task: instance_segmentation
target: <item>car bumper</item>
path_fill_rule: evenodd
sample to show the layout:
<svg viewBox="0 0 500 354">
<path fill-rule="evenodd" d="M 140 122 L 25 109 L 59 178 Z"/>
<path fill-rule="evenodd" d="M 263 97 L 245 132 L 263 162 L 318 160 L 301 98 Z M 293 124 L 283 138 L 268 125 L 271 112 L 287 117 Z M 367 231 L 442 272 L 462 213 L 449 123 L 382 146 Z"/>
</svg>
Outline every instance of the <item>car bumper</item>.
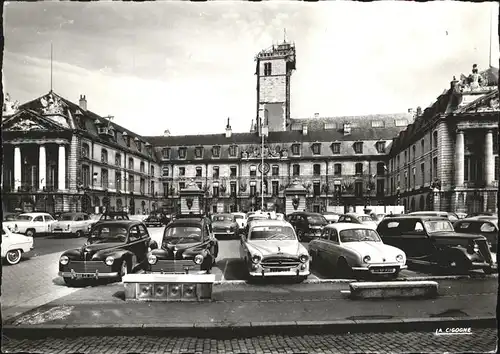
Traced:
<svg viewBox="0 0 500 354">
<path fill-rule="evenodd" d="M 214 236 L 224 236 L 233 235 L 238 231 L 236 230 L 232 230 L 234 231 L 228 230 L 222 231 L 216 230 L 218 231 L 213 231 Z"/>
<path fill-rule="evenodd" d="M 374 264 L 369 266 L 361 267 L 352 267 L 352 270 L 358 272 L 367 272 L 371 274 L 394 274 L 399 272 L 400 270 L 407 269 L 407 265 L 395 264 Z"/>
<path fill-rule="evenodd" d="M 252 277 L 258 277 L 262 278 L 269 277 L 283 277 L 306 276 L 310 275 L 310 273 L 309 269 L 308 269 L 301 271 L 297 269 L 297 270 L 282 271 L 276 272 L 272 272 L 268 270 L 266 272 L 266 269 L 260 269 L 262 270 L 254 271 L 250 271 L 249 274 Z"/>
<path fill-rule="evenodd" d="M 101 273 L 97 272 L 93 273 L 88 273 L 66 272 L 61 272 L 61 270 L 58 274 L 62 277 L 68 277 L 72 279 L 89 279 L 110 278 L 115 278 L 119 276 L 119 273 L 117 272 Z"/>
<path fill-rule="evenodd" d="M 491 264 L 486 262 L 472 262 L 471 264 L 471 268 L 474 269 L 498 269 L 496 263 Z"/>
<path fill-rule="evenodd" d="M 75 233 L 75 230 L 70 230 L 72 229 L 67 230 L 55 229 L 57 230 L 52 230 L 52 232 L 51 233 L 56 235 L 59 234 L 70 234 Z"/>
</svg>

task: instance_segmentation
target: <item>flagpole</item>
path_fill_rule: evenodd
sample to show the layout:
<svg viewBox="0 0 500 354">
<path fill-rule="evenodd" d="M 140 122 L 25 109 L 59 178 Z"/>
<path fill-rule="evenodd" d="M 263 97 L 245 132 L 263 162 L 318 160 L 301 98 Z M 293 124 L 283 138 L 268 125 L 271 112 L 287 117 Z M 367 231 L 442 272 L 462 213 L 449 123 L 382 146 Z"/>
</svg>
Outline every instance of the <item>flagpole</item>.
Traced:
<svg viewBox="0 0 500 354">
<path fill-rule="evenodd" d="M 50 90 L 52 93 L 53 85 L 53 44 L 51 41 L 51 48 L 50 65 Z"/>
<path fill-rule="evenodd" d="M 493 20 L 492 22 L 493 12 L 493 8 L 491 8 L 490 11 L 490 31 L 489 29 L 490 35 L 489 52 L 489 66 L 491 69 L 492 65 L 492 58 L 491 60 L 492 54 L 492 37 L 493 37 L 492 33 L 493 31 L 492 26 Z"/>
</svg>

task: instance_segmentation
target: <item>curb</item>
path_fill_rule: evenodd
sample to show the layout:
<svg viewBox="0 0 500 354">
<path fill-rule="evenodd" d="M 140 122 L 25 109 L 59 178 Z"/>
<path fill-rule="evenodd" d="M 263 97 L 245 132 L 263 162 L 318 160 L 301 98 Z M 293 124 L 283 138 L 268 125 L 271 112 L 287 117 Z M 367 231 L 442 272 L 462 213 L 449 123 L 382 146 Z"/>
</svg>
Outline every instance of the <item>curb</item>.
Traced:
<svg viewBox="0 0 500 354">
<path fill-rule="evenodd" d="M 452 280 L 475 279 L 493 279 L 498 278 L 498 272 L 493 274 L 485 275 L 481 274 L 475 275 L 461 275 L 425 276 L 411 277 L 396 279 L 391 279 L 391 281 L 425 281 Z M 357 282 L 360 280 L 352 279 L 321 279 L 308 279 L 304 280 L 301 284 L 348 284 L 353 282 Z M 214 282 L 214 286 L 235 285 L 254 285 L 251 283 L 249 283 L 245 280 L 219 280 Z"/>
<path fill-rule="evenodd" d="M 497 328 L 497 317 L 475 317 L 463 318 L 443 317 L 441 318 L 415 318 L 352 320 L 316 321 L 268 322 L 218 323 L 213 322 L 205 323 L 128 324 L 78 325 L 53 325 L 49 324 L 16 326 L 8 325 L 3 326 L 3 335 L 10 338 L 45 338 L 49 337 L 66 338 L 92 336 L 102 337 L 113 336 L 158 336 L 223 337 L 250 337 L 262 335 L 275 334 L 301 335 L 308 334 L 334 333 L 393 332 L 410 332 L 421 331 L 434 332 L 438 329 L 455 328 L 471 328 L 472 332 L 476 329 L 483 328 Z"/>
</svg>

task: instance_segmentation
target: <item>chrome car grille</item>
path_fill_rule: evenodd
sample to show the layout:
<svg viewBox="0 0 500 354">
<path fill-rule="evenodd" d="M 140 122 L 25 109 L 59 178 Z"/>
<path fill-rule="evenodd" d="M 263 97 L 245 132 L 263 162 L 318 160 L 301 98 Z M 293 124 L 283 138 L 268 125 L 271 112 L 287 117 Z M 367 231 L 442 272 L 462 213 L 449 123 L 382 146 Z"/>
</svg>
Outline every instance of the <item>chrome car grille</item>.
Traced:
<svg viewBox="0 0 500 354">
<path fill-rule="evenodd" d="M 97 269 L 98 273 L 106 273 L 111 271 L 111 267 L 107 265 L 101 261 L 89 261 L 85 262 L 79 261 L 71 261 L 66 265 L 62 266 L 62 272 L 69 272 L 72 270 L 77 273 L 95 273 Z"/>
<path fill-rule="evenodd" d="M 193 271 L 199 271 L 201 266 L 194 263 L 193 260 L 160 260 L 155 264 L 150 266 L 151 271 L 154 272 L 178 273 L 186 273 L 186 270 Z"/>
<path fill-rule="evenodd" d="M 286 268 L 297 267 L 300 263 L 300 262 L 297 258 L 285 257 L 278 257 L 274 256 L 272 257 L 266 258 L 262 260 L 261 264 L 263 267 L 282 268 Z"/>
</svg>

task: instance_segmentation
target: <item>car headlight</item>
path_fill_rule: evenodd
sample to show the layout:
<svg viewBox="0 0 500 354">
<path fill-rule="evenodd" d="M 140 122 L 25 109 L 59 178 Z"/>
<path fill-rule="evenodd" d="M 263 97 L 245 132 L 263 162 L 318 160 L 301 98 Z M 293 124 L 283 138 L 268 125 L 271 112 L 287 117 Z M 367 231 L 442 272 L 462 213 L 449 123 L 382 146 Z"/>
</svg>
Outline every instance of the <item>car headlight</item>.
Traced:
<svg viewBox="0 0 500 354">
<path fill-rule="evenodd" d="M 403 263 L 404 259 L 403 255 L 397 255 L 396 257 L 396 261 L 400 263 Z"/>
<path fill-rule="evenodd" d="M 371 257 L 368 255 L 364 257 L 363 260 L 364 263 L 367 263 L 371 261 Z"/>
<path fill-rule="evenodd" d="M 65 265 L 67 265 L 69 262 L 69 258 L 66 256 L 61 256 L 60 259 L 60 264 Z"/>
<path fill-rule="evenodd" d="M 199 264 L 198 265 L 202 263 L 204 259 L 204 256 L 200 254 L 199 254 L 195 256 L 194 259 L 195 264 Z"/>
<path fill-rule="evenodd" d="M 253 255 L 252 258 L 252 262 L 255 264 L 260 263 L 260 262 L 262 258 L 260 255 Z"/>
<path fill-rule="evenodd" d="M 114 257 L 110 256 L 108 256 L 105 260 L 105 264 L 109 266 L 111 266 L 114 262 Z"/>
<path fill-rule="evenodd" d="M 305 263 L 309 260 L 309 256 L 307 254 L 303 254 L 299 256 L 299 258 L 300 262 Z"/>
<path fill-rule="evenodd" d="M 149 255 L 148 258 L 148 263 L 152 265 L 157 263 L 157 256 L 153 255 Z"/>
<path fill-rule="evenodd" d="M 478 253 L 479 251 L 479 246 L 476 244 L 474 244 L 474 248 L 473 249 L 475 253 Z"/>
</svg>

